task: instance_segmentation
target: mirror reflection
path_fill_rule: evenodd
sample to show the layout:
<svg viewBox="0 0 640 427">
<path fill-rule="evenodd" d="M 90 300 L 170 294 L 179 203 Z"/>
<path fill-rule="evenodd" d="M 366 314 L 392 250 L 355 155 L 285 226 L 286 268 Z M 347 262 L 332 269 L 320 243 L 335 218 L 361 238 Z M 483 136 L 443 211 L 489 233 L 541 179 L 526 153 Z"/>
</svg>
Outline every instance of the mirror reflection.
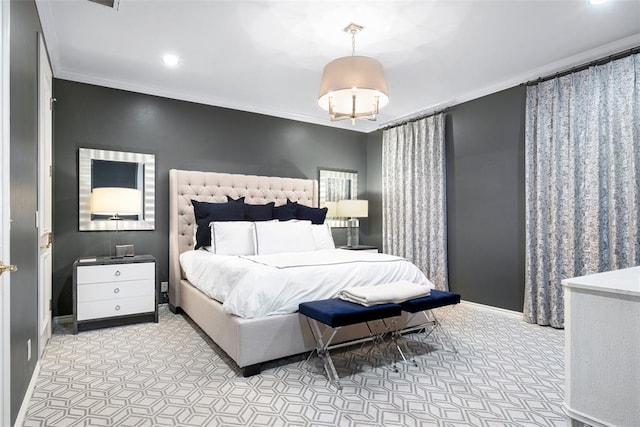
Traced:
<svg viewBox="0 0 640 427">
<path fill-rule="evenodd" d="M 331 227 L 347 227 L 348 223 L 347 218 L 337 218 L 337 202 L 340 200 L 347 200 L 357 197 L 357 171 L 351 170 L 330 169 L 326 168 L 319 168 L 319 207 L 328 207 L 327 221 Z"/>
<path fill-rule="evenodd" d="M 92 179 L 91 188 L 92 193 L 90 203 L 91 220 L 144 220 L 143 213 L 140 209 L 144 191 L 144 163 L 126 162 L 92 159 L 91 164 Z"/>
<path fill-rule="evenodd" d="M 123 152 L 80 148 L 79 153 L 79 230 L 154 230 L 155 155 Z"/>
</svg>

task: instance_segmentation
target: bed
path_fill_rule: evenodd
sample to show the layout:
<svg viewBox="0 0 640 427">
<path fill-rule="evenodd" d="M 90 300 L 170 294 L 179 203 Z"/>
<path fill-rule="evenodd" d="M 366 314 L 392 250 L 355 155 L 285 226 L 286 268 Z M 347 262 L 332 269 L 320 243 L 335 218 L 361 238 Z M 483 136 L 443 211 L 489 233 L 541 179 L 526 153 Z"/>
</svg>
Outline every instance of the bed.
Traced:
<svg viewBox="0 0 640 427">
<path fill-rule="evenodd" d="M 318 185 L 316 180 L 178 170 L 170 170 L 169 255 L 169 303 L 172 313 L 184 312 L 235 362 L 245 377 L 259 373 L 262 363 L 312 350 L 315 346 L 315 341 L 304 316 L 294 313 L 245 318 L 225 312 L 221 303 L 211 298 L 188 281 L 180 263 L 180 255 L 193 249 L 196 223 L 191 200 L 206 202 L 222 202 L 243 197 L 246 203 L 257 204 L 275 202 L 276 206 L 284 204 L 289 200 L 310 207 L 318 207 Z M 363 324 L 342 328 L 334 340 L 337 343 L 368 336 L 369 332 Z"/>
</svg>

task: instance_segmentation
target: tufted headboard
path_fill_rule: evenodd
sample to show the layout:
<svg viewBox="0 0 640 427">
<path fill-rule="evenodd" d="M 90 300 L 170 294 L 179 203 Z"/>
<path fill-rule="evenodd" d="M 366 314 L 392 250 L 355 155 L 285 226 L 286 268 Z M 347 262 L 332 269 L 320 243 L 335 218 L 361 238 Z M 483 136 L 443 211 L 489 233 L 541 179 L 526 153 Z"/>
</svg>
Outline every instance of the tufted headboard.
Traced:
<svg viewBox="0 0 640 427">
<path fill-rule="evenodd" d="M 276 206 L 285 204 L 287 199 L 312 207 L 318 207 L 318 184 L 316 180 L 207 172 L 177 170 L 173 169 L 169 171 L 170 184 L 169 189 L 169 294 L 170 304 L 176 307 L 180 306 L 180 283 L 182 273 L 179 262 L 180 254 L 194 247 L 193 236 L 195 219 L 191 200 L 210 202 L 227 202 L 227 195 L 234 199 L 244 197 L 247 204 L 262 204 L 274 201 Z"/>
</svg>

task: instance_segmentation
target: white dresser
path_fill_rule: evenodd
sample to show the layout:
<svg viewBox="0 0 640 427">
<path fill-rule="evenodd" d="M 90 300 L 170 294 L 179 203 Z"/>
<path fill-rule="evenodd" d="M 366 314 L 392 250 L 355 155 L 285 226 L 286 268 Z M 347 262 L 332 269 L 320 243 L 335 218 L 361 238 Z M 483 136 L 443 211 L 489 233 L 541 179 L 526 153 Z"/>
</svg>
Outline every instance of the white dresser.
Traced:
<svg viewBox="0 0 640 427">
<path fill-rule="evenodd" d="M 156 265 L 155 258 L 149 255 L 138 255 L 140 256 L 117 258 L 79 259 L 74 264 L 73 296 L 74 310 L 74 333 L 84 330 L 141 322 L 151 321 L 158 322 L 157 297 L 158 293 L 156 276 Z"/>
<path fill-rule="evenodd" d="M 565 409 L 570 418 L 568 424 L 576 427 L 583 422 L 593 426 L 640 427 L 640 267 L 624 269 L 562 280 L 565 291 Z"/>
</svg>

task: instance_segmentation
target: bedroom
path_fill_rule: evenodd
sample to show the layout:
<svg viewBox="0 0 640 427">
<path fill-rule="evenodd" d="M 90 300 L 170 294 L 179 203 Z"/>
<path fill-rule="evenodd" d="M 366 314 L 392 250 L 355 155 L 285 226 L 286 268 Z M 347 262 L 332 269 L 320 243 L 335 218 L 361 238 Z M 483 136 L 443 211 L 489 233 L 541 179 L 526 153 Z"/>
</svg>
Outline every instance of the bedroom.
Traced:
<svg viewBox="0 0 640 427">
<path fill-rule="evenodd" d="M 54 238 L 57 245 L 69 249 L 54 251 L 53 292 L 53 316 L 68 316 L 71 312 L 71 267 L 74 259 L 97 250 L 106 251 L 109 244 L 101 233 L 82 233 L 77 230 L 76 155 L 79 147 L 135 151 L 155 154 L 158 161 L 156 207 L 156 231 L 121 232 L 123 241 L 134 242 L 137 253 L 150 253 L 160 260 L 167 259 L 168 212 L 162 207 L 168 205 L 168 170 L 172 168 L 293 177 L 317 177 L 318 166 L 356 170 L 362 184 L 359 196 L 370 200 L 371 205 L 381 205 L 382 178 L 380 171 L 383 132 L 362 133 L 282 119 L 251 113 L 95 86 L 57 78 L 54 82 L 54 92 L 57 99 L 54 142 Z M 448 131 L 453 137 L 454 144 L 448 158 L 449 207 L 448 221 L 453 231 L 449 236 L 449 277 L 451 289 L 461 293 L 466 300 L 522 312 L 524 264 L 524 171 L 522 167 L 525 88 L 516 83 L 504 90 L 455 106 L 449 112 Z M 23 341 L 33 334 L 33 288 L 12 293 L 16 305 L 26 308 L 17 321 L 30 327 L 18 332 L 12 352 L 23 354 Z M 381 209 L 372 209 L 369 218 L 362 221 L 362 242 L 381 247 Z M 25 375 L 12 379 L 12 394 L 25 395 L 35 365 L 33 360 L 17 369 Z M 35 5 L 15 6 L 16 22 L 26 21 L 25 28 L 36 31 Z M 24 145 L 24 155 L 34 159 L 36 147 Z M 33 51 L 33 47 L 14 46 L 12 41 L 12 53 Z M 162 282 L 168 279 L 168 267 L 164 264 L 159 275 Z M 12 401 L 12 417 L 16 416 L 20 402 Z M 483 200 L 487 202 L 486 210 L 472 209 Z M 24 67 L 33 67 L 36 62 L 29 56 Z M 344 235 L 337 231 L 336 242 L 344 242 Z M 33 115 L 27 104 L 16 108 L 27 109 Z M 501 269 L 493 268 L 498 261 Z"/>
</svg>

